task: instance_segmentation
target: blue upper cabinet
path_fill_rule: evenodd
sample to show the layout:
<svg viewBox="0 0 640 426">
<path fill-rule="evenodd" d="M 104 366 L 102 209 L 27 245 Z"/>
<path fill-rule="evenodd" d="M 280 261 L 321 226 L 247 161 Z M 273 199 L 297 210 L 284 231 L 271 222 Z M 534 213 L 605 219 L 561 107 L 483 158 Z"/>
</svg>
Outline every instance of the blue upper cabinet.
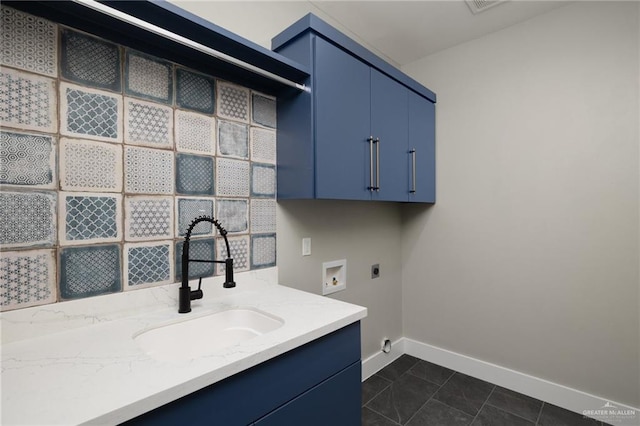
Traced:
<svg viewBox="0 0 640 426">
<path fill-rule="evenodd" d="M 379 58 L 313 15 L 307 15 L 273 39 L 272 46 L 275 51 L 311 69 L 311 75 L 307 82 L 311 92 L 282 94 L 278 99 L 278 199 L 337 199 L 435 203 L 435 94 Z"/>
</svg>

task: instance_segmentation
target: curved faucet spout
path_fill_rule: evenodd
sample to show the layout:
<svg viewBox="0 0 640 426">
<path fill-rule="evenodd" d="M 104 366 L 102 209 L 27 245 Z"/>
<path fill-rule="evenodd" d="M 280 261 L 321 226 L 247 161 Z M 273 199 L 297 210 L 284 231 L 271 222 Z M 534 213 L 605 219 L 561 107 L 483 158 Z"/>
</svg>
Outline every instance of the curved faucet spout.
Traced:
<svg viewBox="0 0 640 426">
<path fill-rule="evenodd" d="M 224 288 L 232 288 L 236 286 L 233 275 L 233 259 L 231 258 L 230 247 L 227 236 L 227 231 L 221 226 L 220 222 L 212 217 L 206 216 L 200 216 L 193 220 L 187 228 L 182 255 L 182 282 L 179 291 L 179 313 L 186 313 L 191 311 L 191 300 L 203 298 L 203 294 L 199 284 L 197 291 L 191 291 L 188 281 L 189 279 L 189 262 L 214 263 L 220 263 L 225 264 L 225 281 L 223 285 Z M 227 259 L 223 261 L 217 260 L 192 259 L 189 257 L 191 233 L 196 225 L 201 222 L 210 222 L 217 228 L 219 233 L 223 236 L 227 252 Z"/>
</svg>

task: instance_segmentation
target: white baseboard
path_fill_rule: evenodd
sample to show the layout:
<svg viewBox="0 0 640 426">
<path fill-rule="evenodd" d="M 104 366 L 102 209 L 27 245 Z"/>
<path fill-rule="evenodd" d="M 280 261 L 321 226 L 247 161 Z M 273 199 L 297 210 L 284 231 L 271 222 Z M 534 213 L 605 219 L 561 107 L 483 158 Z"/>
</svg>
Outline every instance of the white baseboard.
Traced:
<svg viewBox="0 0 640 426">
<path fill-rule="evenodd" d="M 362 382 L 398 358 L 405 353 L 405 339 L 402 338 L 392 342 L 390 353 L 385 353 L 381 351 L 368 357 L 362 361 Z"/>
<path fill-rule="evenodd" d="M 569 410 L 581 414 L 586 410 L 603 410 L 609 412 L 608 408 L 601 408 L 606 404 L 617 407 L 614 411 L 621 415 L 618 417 L 607 415 L 602 417 L 594 416 L 608 423 L 616 425 L 640 425 L 640 409 L 612 401 L 523 373 L 437 347 L 410 339 L 402 338 L 404 353 L 498 385 Z M 378 354 L 368 358 L 367 361 L 375 357 L 377 362 Z M 630 415 L 624 411 L 636 411 Z M 372 361 L 371 368 L 375 365 Z M 369 376 L 376 372 L 372 371 Z"/>
</svg>

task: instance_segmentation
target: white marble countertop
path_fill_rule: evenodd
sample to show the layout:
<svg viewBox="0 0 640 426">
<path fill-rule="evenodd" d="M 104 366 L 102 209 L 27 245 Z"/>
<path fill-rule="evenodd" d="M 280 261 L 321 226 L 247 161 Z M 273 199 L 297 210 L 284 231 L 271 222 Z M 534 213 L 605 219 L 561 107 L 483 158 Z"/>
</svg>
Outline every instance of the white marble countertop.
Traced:
<svg viewBox="0 0 640 426">
<path fill-rule="evenodd" d="M 3 313 L 0 317 L 2 324 L 1 420 L 2 425 L 117 424 L 160 406 L 311 341 L 365 317 L 366 308 L 307 293 L 273 283 L 274 272 L 264 271 L 236 274 L 237 288 L 223 290 L 221 277 L 203 280 L 204 299 L 192 302 L 193 311 L 188 314 L 177 314 L 177 284 Z M 283 326 L 271 332 L 193 360 L 164 362 L 152 359 L 139 348 L 132 338 L 136 333 L 155 326 L 232 308 L 255 308 L 285 320 Z"/>
</svg>

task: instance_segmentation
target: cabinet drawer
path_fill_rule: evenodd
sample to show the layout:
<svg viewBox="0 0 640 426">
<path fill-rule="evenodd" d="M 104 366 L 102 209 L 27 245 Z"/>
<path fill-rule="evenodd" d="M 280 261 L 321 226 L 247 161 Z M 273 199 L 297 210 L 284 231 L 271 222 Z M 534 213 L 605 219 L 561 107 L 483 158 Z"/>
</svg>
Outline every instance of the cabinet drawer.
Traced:
<svg viewBox="0 0 640 426">
<path fill-rule="evenodd" d="M 318 385 L 266 416 L 255 423 L 256 426 L 274 426 L 293 425 L 316 426 L 361 426 L 361 362 L 356 362 L 349 367 Z"/>
</svg>

